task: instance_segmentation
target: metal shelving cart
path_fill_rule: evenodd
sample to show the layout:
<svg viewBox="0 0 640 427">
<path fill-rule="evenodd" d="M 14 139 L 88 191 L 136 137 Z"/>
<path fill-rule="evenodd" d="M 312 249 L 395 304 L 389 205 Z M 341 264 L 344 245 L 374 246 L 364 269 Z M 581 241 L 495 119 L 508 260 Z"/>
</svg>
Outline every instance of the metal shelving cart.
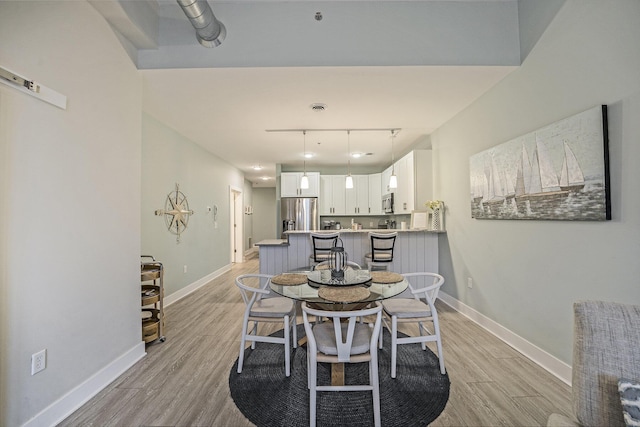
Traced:
<svg viewBox="0 0 640 427">
<path fill-rule="evenodd" d="M 164 297 L 163 276 L 164 272 L 162 263 L 156 261 L 154 257 L 149 255 L 141 255 L 141 296 L 142 318 L 142 338 L 145 343 L 149 343 L 157 340 L 164 342 L 165 338 L 163 334 L 164 324 L 163 297 Z"/>
</svg>

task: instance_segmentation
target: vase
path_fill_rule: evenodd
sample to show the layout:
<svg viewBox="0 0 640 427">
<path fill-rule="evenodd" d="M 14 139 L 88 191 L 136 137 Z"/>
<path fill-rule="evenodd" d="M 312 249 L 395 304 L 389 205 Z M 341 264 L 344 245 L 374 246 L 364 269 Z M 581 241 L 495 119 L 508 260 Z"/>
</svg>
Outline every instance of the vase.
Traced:
<svg viewBox="0 0 640 427">
<path fill-rule="evenodd" d="M 430 219 L 430 230 L 435 231 L 440 231 L 444 230 L 444 207 L 441 203 L 438 207 L 432 209 L 432 213 Z"/>
</svg>

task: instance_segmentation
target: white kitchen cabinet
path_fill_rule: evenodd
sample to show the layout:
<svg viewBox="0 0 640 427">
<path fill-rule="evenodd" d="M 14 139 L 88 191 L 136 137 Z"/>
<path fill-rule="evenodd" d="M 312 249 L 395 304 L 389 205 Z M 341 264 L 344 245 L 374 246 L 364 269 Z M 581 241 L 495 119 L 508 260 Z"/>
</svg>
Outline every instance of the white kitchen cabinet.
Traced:
<svg viewBox="0 0 640 427">
<path fill-rule="evenodd" d="M 368 185 L 369 189 L 368 200 L 368 206 L 369 204 L 368 213 L 371 215 L 383 215 L 382 204 L 382 188 L 381 173 L 376 174 L 372 174 L 368 176 Z"/>
<path fill-rule="evenodd" d="M 392 169 L 394 169 L 390 166 L 381 173 L 381 195 L 383 195 L 391 193 L 396 193 L 394 192 L 398 189 L 391 189 L 389 186 L 389 181 L 392 174 Z"/>
<path fill-rule="evenodd" d="M 369 215 L 369 175 L 352 175 L 354 184 L 354 188 L 345 190 L 346 194 L 346 215 Z"/>
<path fill-rule="evenodd" d="M 345 215 L 346 213 L 345 175 L 322 175 L 320 178 L 320 199 L 319 197 L 320 213 L 321 216 L 334 215 Z"/>
<path fill-rule="evenodd" d="M 398 178 L 398 187 L 394 197 L 394 214 L 409 214 L 414 210 L 425 210 L 424 203 L 432 198 L 433 192 L 433 185 L 431 155 L 431 150 L 414 150 L 399 160 L 396 164 L 396 174 Z"/>
<path fill-rule="evenodd" d="M 390 177 L 392 173 L 392 166 L 380 173 L 367 175 L 353 175 L 354 183 L 354 189 L 346 190 L 345 185 L 345 175 L 321 175 L 320 180 L 320 215 L 324 216 L 337 215 L 383 215 L 382 202 L 382 196 L 394 192 L 394 214 L 410 214 L 414 210 L 425 210 L 424 202 L 433 199 L 432 150 L 414 150 L 395 162 L 395 173 L 398 179 L 398 186 L 395 190 L 388 187 Z"/>
<path fill-rule="evenodd" d="M 306 173 L 309 180 L 309 189 L 300 189 L 300 182 L 303 172 L 283 172 L 281 175 L 281 197 L 319 197 L 320 193 L 320 174 L 317 172 L 308 172 Z"/>
<path fill-rule="evenodd" d="M 414 207 L 415 194 L 414 167 L 414 153 L 410 152 L 399 160 L 398 161 L 395 166 L 395 170 L 398 181 L 398 187 L 395 193 L 394 206 L 394 214 L 410 214 Z"/>
</svg>

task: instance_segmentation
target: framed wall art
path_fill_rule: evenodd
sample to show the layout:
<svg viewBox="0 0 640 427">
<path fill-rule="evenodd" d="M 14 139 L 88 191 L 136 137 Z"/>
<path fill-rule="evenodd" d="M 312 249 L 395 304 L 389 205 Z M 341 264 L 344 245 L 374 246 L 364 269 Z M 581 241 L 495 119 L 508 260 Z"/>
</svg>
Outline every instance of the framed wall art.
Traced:
<svg viewBox="0 0 640 427">
<path fill-rule="evenodd" d="M 607 115 L 606 104 L 588 110 L 474 155 L 470 159 L 470 197 L 472 218 L 480 219 L 577 220 L 598 221 L 611 220 L 611 207 L 609 181 Z"/>
<path fill-rule="evenodd" d="M 428 221 L 428 211 L 413 210 L 411 214 L 411 218 L 410 229 L 426 229 Z"/>
</svg>

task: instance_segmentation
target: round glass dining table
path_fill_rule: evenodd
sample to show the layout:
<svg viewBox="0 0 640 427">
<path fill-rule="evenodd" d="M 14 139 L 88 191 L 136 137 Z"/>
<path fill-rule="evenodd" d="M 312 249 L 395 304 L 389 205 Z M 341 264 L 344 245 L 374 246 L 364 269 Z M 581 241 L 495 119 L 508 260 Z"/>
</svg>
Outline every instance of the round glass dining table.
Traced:
<svg viewBox="0 0 640 427">
<path fill-rule="evenodd" d="M 271 290 L 280 295 L 296 300 L 305 301 L 315 308 L 330 311 L 353 311 L 363 309 L 372 302 L 393 297 L 407 289 L 408 283 L 404 277 L 399 281 L 392 283 L 375 283 L 376 276 L 371 276 L 369 270 L 347 269 L 343 280 L 335 280 L 331 278 L 331 270 L 298 271 L 287 274 L 303 274 L 307 276 L 307 282 L 294 285 L 281 285 L 270 282 Z M 319 294 L 319 290 L 324 287 L 335 289 L 344 289 L 358 287 L 364 287 L 369 291 L 368 296 L 353 302 L 339 302 L 322 298 Z M 344 363 L 331 363 L 331 385 L 336 386 L 344 386 Z M 301 338 L 298 344 L 302 345 L 306 340 L 306 336 Z"/>
<path fill-rule="evenodd" d="M 306 283 L 294 285 L 283 285 L 270 283 L 271 290 L 280 295 L 296 300 L 305 301 L 318 308 L 326 310 L 359 310 L 372 302 L 394 297 L 407 289 L 408 283 L 405 278 L 395 283 L 376 283 L 368 270 L 358 270 L 346 269 L 344 280 L 339 281 L 331 279 L 331 272 L 327 270 L 299 271 L 283 274 L 304 274 L 308 277 Z M 369 292 L 368 296 L 353 302 L 339 302 L 322 298 L 318 293 L 322 287 L 339 288 L 365 287 Z"/>
</svg>

